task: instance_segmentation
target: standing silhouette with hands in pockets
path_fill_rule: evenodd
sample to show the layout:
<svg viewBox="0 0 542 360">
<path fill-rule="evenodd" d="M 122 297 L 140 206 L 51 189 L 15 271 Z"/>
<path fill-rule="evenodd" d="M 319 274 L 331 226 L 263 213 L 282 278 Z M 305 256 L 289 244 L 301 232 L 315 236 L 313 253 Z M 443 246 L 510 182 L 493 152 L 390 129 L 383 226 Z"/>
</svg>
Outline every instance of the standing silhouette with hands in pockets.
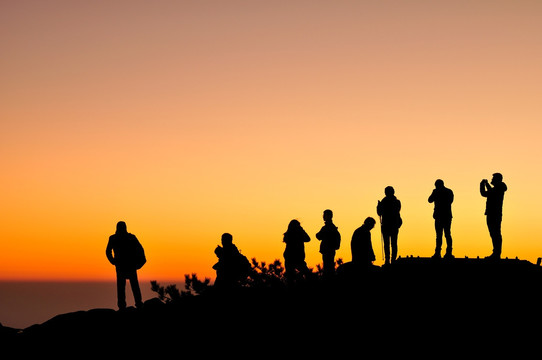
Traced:
<svg viewBox="0 0 542 360">
<path fill-rule="evenodd" d="M 138 281 L 137 272 L 146 262 L 145 254 L 142 246 L 135 235 L 127 232 L 127 227 L 125 221 L 118 221 L 115 234 L 110 236 L 106 249 L 106 255 L 111 264 L 115 265 L 117 278 L 117 303 L 120 310 L 126 309 L 126 296 L 125 294 L 126 280 L 129 280 L 134 298 L 136 307 L 140 308 L 143 304 L 140 288 Z"/>
</svg>

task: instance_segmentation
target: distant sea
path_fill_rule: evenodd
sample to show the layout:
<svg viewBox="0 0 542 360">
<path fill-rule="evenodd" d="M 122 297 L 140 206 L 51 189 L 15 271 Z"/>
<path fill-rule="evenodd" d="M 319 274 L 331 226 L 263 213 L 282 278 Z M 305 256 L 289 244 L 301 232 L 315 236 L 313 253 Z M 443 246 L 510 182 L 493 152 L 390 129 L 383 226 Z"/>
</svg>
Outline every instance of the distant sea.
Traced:
<svg viewBox="0 0 542 360">
<path fill-rule="evenodd" d="M 0 323 L 4 326 L 23 329 L 34 324 L 42 323 L 60 314 L 82 310 L 88 310 L 96 308 L 106 308 L 117 309 L 116 292 L 116 282 L 44 282 L 22 281 L 0 281 Z M 144 301 L 157 296 L 158 295 L 150 290 L 150 281 L 139 280 Z M 133 306 L 134 302 L 129 282 L 126 283 L 127 306 Z M 184 281 L 159 281 L 160 285 L 176 284 L 180 291 L 184 289 Z"/>
</svg>

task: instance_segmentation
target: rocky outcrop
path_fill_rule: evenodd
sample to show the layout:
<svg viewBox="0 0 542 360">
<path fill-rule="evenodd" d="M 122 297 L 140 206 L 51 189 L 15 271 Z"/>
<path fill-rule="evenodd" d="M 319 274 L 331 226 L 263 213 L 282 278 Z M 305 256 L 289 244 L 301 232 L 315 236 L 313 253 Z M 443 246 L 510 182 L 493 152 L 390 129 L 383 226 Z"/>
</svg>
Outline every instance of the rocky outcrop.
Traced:
<svg viewBox="0 0 542 360">
<path fill-rule="evenodd" d="M 384 349 L 386 354 L 423 354 L 431 349 L 441 349 L 451 356 L 457 351 L 486 355 L 513 348 L 516 354 L 537 348 L 542 317 L 542 268 L 525 261 L 515 260 L 454 259 L 449 261 L 407 257 L 386 268 L 376 268 L 360 275 L 349 263 L 342 266 L 335 281 L 325 282 L 319 280 L 290 289 L 241 289 L 225 293 L 209 292 L 203 295 L 182 297 L 178 302 L 166 304 L 156 298 L 147 300 L 142 309 L 129 308 L 123 311 L 96 309 L 58 315 L 47 321 L 21 330 L 0 328 L 1 341 L 20 356 L 51 355 L 62 353 L 70 357 L 84 355 L 137 356 L 145 352 L 163 355 L 234 356 L 252 351 L 254 355 L 283 356 L 290 350 L 307 356 L 320 354 L 324 351 L 348 350 L 349 354 L 362 353 L 368 349 Z"/>
</svg>

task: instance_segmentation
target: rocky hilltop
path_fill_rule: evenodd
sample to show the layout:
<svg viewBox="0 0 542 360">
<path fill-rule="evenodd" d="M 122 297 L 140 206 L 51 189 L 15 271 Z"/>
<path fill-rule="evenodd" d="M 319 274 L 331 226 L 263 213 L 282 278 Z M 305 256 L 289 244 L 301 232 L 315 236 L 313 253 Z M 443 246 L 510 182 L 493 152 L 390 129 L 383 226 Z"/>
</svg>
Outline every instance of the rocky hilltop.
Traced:
<svg viewBox="0 0 542 360">
<path fill-rule="evenodd" d="M 262 355 L 284 356 L 288 353 L 321 355 L 322 351 L 370 352 L 381 351 L 386 354 L 430 354 L 432 348 L 440 351 L 486 355 L 490 353 L 536 351 L 542 335 L 542 267 L 523 260 L 452 259 L 448 261 L 409 257 L 401 258 L 393 265 L 362 274 L 357 273 L 349 263 L 343 264 L 333 282 L 313 281 L 291 288 L 244 288 L 226 293 L 211 290 L 201 295 L 184 297 L 174 303 L 165 303 L 157 298 L 147 300 L 142 309 L 129 308 L 123 311 L 100 309 L 61 314 L 45 322 L 22 329 L 0 328 L 0 341 L 18 355 L 116 353 L 140 354 L 144 351 L 175 355 L 224 355 L 233 356 L 257 351 Z"/>
</svg>

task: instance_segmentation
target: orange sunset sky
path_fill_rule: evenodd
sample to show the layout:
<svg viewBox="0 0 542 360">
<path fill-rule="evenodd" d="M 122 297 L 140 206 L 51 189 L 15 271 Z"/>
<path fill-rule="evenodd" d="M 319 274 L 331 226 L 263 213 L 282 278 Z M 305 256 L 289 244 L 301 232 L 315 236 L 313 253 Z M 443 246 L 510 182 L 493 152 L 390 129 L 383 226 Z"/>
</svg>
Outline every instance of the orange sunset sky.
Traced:
<svg viewBox="0 0 542 360">
<path fill-rule="evenodd" d="M 371 1 L 218 1 L 37 1 L 0 1 L 0 279 L 107 280 L 116 278 L 104 249 L 117 221 L 124 220 L 143 245 L 149 261 L 139 273 L 140 279 L 182 279 L 187 272 L 214 278 L 215 249 L 223 232 L 229 232 L 244 255 L 268 262 L 283 258 L 282 236 L 290 219 L 298 218 L 313 240 L 306 245 L 307 263 L 311 268 L 322 261 L 315 234 L 323 224 L 322 210 L 331 208 L 343 241 L 337 256 L 350 261 L 350 236 L 368 215 L 376 218 L 376 202 L 384 196 L 384 186 L 392 185 L 402 203 L 403 224 L 399 234 L 399 255 L 431 256 L 434 250 L 433 205 L 426 202 L 438 177 L 455 192 L 453 231 L 455 256 L 488 256 L 492 248 L 484 217 L 485 199 L 479 195 L 479 181 L 501 171 L 509 189 L 504 199 L 503 255 L 533 261 L 542 256 L 541 169 L 542 93 L 542 2 L 537 0 Z M 372 230 L 377 265 L 382 264 L 379 228 Z"/>
</svg>

